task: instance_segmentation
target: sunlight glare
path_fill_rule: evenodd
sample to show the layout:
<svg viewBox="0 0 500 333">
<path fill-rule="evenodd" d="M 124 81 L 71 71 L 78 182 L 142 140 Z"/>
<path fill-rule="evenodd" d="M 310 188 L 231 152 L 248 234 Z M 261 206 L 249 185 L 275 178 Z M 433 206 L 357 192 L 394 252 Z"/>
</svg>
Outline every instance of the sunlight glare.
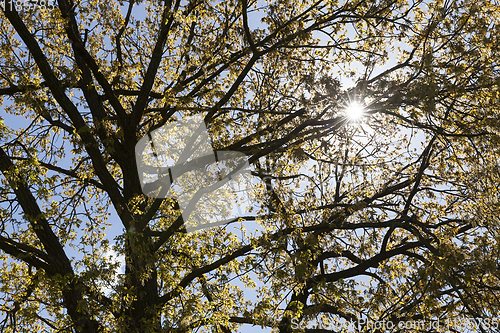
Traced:
<svg viewBox="0 0 500 333">
<path fill-rule="evenodd" d="M 356 121 L 360 120 L 363 116 L 365 111 L 363 106 L 358 102 L 357 103 L 356 101 L 351 103 L 347 106 L 345 110 L 345 114 L 347 118 L 352 121 Z"/>
</svg>

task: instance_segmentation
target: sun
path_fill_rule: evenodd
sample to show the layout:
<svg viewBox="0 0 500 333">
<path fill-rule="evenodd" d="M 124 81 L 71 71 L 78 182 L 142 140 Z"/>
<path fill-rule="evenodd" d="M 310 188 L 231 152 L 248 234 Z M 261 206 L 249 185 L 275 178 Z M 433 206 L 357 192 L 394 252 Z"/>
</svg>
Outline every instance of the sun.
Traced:
<svg viewBox="0 0 500 333">
<path fill-rule="evenodd" d="M 364 116 L 365 110 L 362 104 L 356 101 L 352 101 L 349 105 L 348 104 L 345 110 L 345 116 L 351 121 L 358 121 Z"/>
</svg>

